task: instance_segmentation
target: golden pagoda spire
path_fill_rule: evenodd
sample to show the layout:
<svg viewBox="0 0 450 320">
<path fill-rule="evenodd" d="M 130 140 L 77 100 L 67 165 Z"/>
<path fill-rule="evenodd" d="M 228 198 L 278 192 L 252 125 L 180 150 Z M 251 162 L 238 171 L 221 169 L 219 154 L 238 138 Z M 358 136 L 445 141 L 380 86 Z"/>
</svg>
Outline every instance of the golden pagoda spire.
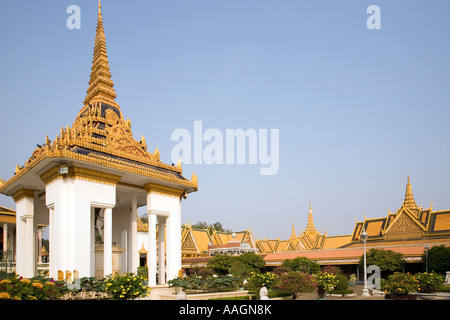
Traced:
<svg viewBox="0 0 450 320">
<path fill-rule="evenodd" d="M 314 225 L 312 209 L 311 204 L 311 199 L 309 203 L 309 208 L 308 217 L 307 226 L 305 232 L 313 234 L 317 232 Z"/>
<path fill-rule="evenodd" d="M 406 191 L 404 201 L 402 207 L 410 209 L 416 209 L 418 208 L 413 196 L 412 189 L 410 182 L 410 178 L 408 174 L 408 178 L 406 187 Z"/>
<path fill-rule="evenodd" d="M 290 238 L 292 239 L 297 237 L 295 230 L 294 224 L 294 220 L 293 219 L 292 228 L 291 236 Z"/>
<path fill-rule="evenodd" d="M 98 11 L 98 19 L 97 24 L 93 59 L 90 77 L 89 86 L 86 97 L 84 101 L 85 106 L 89 104 L 93 105 L 96 102 L 103 102 L 111 106 L 119 108 L 119 105 L 115 102 L 116 94 L 113 88 L 114 86 L 113 80 L 112 82 L 106 47 L 106 40 L 104 32 L 103 22 L 101 10 L 101 2 L 99 0 Z"/>
</svg>

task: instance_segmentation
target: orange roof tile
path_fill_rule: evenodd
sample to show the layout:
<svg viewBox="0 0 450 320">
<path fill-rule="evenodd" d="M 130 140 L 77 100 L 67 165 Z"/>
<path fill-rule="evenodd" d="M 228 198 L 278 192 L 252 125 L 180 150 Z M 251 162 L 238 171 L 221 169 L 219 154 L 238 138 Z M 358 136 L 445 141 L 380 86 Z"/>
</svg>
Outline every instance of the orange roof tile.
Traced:
<svg viewBox="0 0 450 320">
<path fill-rule="evenodd" d="M 271 253 L 267 254 L 264 260 L 267 261 L 281 261 L 287 259 L 293 259 L 299 257 L 305 257 L 312 260 L 329 259 L 341 259 L 358 258 L 363 255 L 363 248 L 358 248 L 333 249 L 327 250 L 312 250 L 308 251 L 288 252 Z M 420 256 L 424 253 L 424 249 L 425 245 L 411 245 L 409 246 L 402 246 L 382 247 L 383 249 L 390 250 L 400 253 L 405 256 Z M 367 248 L 368 251 L 371 248 Z M 448 243 L 447 246 L 450 246 Z"/>
</svg>

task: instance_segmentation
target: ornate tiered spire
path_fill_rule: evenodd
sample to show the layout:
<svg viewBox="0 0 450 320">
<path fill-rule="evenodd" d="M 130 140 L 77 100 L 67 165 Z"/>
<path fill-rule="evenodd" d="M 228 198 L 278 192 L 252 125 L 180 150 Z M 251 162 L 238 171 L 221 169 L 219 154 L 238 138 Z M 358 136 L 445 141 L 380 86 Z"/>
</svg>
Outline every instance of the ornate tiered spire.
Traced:
<svg viewBox="0 0 450 320">
<path fill-rule="evenodd" d="M 87 95 L 84 101 L 84 105 L 91 104 L 93 105 L 96 102 L 103 102 L 114 107 L 119 107 L 115 101 L 116 95 L 114 88 L 113 90 L 114 84 L 111 78 L 111 76 L 107 54 L 106 45 L 101 8 L 101 2 L 99 0 L 98 11 L 98 16 L 93 59 L 88 91 L 87 89 Z"/>
<path fill-rule="evenodd" d="M 418 209 L 418 208 L 413 196 L 412 189 L 410 182 L 410 178 L 408 174 L 408 178 L 406 187 L 406 191 L 404 201 L 402 206 L 403 208 L 412 209 Z"/>
<path fill-rule="evenodd" d="M 316 230 L 314 225 L 312 209 L 311 204 L 311 199 L 309 203 L 309 208 L 308 217 L 307 226 L 305 232 L 313 234 L 313 233 L 317 233 L 317 230 Z"/>
<path fill-rule="evenodd" d="M 290 238 L 292 239 L 297 237 L 295 230 L 294 224 L 294 220 L 292 224 L 292 229 L 291 236 Z"/>
</svg>

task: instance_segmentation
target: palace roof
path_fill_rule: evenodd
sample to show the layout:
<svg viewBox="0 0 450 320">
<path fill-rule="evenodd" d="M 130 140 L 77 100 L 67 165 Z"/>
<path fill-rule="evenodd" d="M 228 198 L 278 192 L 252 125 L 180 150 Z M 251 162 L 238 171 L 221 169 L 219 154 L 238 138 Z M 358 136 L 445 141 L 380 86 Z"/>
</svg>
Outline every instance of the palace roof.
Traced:
<svg viewBox="0 0 450 320">
<path fill-rule="evenodd" d="M 0 206 L 0 223 L 16 223 L 16 213 L 13 209 L 9 209 L 5 207 Z"/>
</svg>

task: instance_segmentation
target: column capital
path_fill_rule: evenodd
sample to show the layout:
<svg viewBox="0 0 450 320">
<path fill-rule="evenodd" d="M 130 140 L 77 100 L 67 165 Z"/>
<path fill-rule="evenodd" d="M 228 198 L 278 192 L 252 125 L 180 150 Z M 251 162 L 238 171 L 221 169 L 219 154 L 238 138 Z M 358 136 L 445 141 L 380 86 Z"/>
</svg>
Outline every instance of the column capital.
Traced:
<svg viewBox="0 0 450 320">
<path fill-rule="evenodd" d="M 35 199 L 34 198 L 35 190 L 23 188 L 14 193 L 12 196 L 15 202 L 17 202 L 23 198 Z"/>
<path fill-rule="evenodd" d="M 168 212 L 161 211 L 155 210 L 147 210 L 148 215 L 155 215 L 159 218 L 165 218 L 169 217 L 170 213 Z"/>
<path fill-rule="evenodd" d="M 157 193 L 170 196 L 174 196 L 181 197 L 185 192 L 185 190 L 158 184 L 152 183 L 148 183 L 144 185 L 144 189 L 146 190 L 147 194 L 150 193 Z"/>
<path fill-rule="evenodd" d="M 60 171 L 60 165 L 56 165 L 39 176 L 40 178 L 46 185 L 56 179 L 68 178 L 77 179 L 96 182 L 106 184 L 116 185 L 121 178 L 121 176 L 91 169 L 79 167 L 67 167 L 65 172 Z"/>
</svg>

